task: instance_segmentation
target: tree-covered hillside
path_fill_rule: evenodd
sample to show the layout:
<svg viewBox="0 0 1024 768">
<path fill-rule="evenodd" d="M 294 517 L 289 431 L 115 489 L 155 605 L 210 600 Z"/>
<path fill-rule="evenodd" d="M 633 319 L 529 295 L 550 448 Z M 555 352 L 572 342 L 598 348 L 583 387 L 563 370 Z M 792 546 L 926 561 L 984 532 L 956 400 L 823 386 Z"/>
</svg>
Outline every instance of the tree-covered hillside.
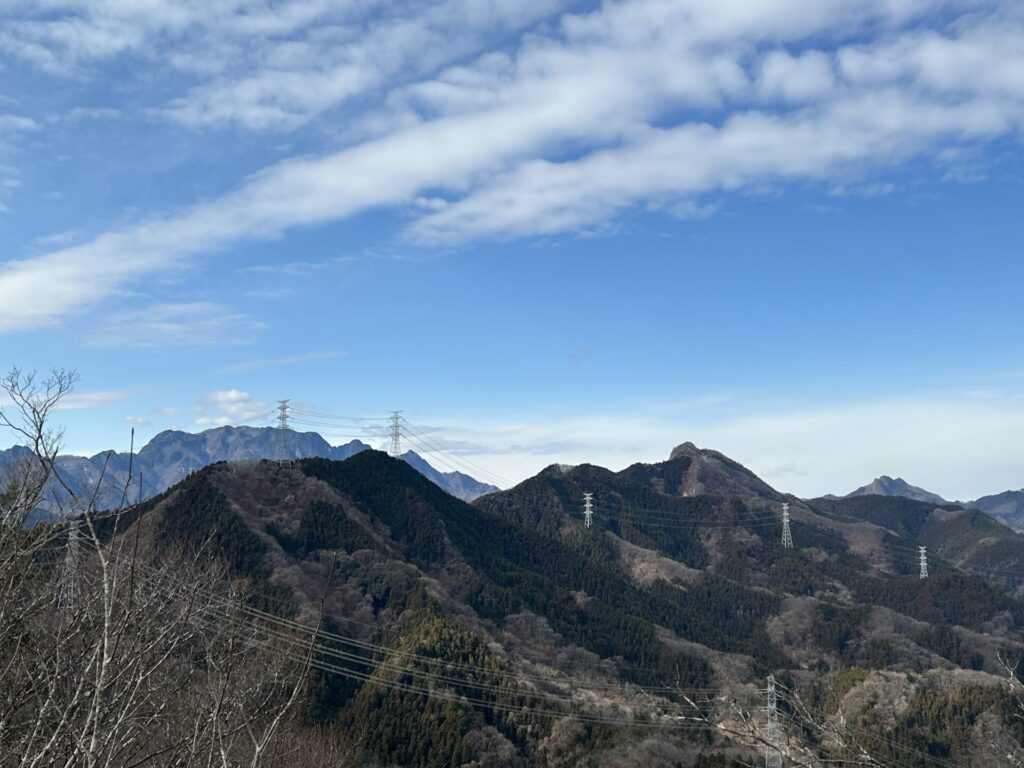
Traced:
<svg viewBox="0 0 1024 768">
<path fill-rule="evenodd" d="M 301 671 L 301 702 L 289 711 L 289 738 L 314 740 L 341 765 L 418 766 L 733 765 L 754 759 L 766 748 L 762 690 L 769 675 L 777 679 L 790 759 L 820 766 L 874 755 L 881 765 L 926 764 L 931 757 L 960 765 L 988 765 L 983 739 L 1024 758 L 1024 739 L 1015 720 L 1020 701 L 1013 664 L 1024 655 L 1024 607 L 1005 586 L 960 570 L 994 554 L 993 569 L 1017 556 L 1017 535 L 973 512 L 870 497 L 803 503 L 777 493 L 724 457 L 684 450 L 668 462 L 613 472 L 594 466 L 552 467 L 514 488 L 467 504 L 447 494 L 403 462 L 369 450 L 341 462 L 315 458 L 284 465 L 270 462 L 212 465 L 123 516 L 94 520 L 97 546 L 137 548 L 152 567 L 171 567 L 178 560 L 218 565 L 221 583 L 242 588 L 244 625 Z M 933 574 L 920 580 L 913 558 L 921 541 L 931 548 Z M 794 549 L 781 544 L 781 504 L 790 503 Z M 583 524 L 582 496 L 594 493 L 594 525 Z M 51 568 L 60 571 L 62 535 L 58 526 Z M 900 750 L 911 750 L 926 762 L 899 762 Z M 696 482 L 716 493 L 695 493 Z"/>
</svg>

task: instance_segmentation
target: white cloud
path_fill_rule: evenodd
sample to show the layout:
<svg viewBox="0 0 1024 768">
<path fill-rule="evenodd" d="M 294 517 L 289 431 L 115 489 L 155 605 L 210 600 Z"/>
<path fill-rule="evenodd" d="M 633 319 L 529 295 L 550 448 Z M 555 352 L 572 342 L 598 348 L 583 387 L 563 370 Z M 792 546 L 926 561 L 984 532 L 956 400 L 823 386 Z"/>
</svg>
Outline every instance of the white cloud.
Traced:
<svg viewBox="0 0 1024 768">
<path fill-rule="evenodd" d="M 65 246 L 77 240 L 81 240 L 85 233 L 83 229 L 75 229 L 65 230 L 47 235 L 36 237 L 32 242 L 36 245 L 46 247 L 56 247 Z"/>
<path fill-rule="evenodd" d="M 238 362 L 220 369 L 219 373 L 241 373 L 268 367 L 286 366 L 343 357 L 346 353 L 334 351 L 318 351 L 301 354 L 274 358 L 270 358 Z"/>
<path fill-rule="evenodd" d="M 63 115 L 63 119 L 72 122 L 88 119 L 94 119 L 98 120 L 113 119 L 119 117 L 121 113 L 118 109 L 107 107 L 86 107 L 78 106 L 70 109 Z"/>
<path fill-rule="evenodd" d="M 825 96 L 836 87 L 831 57 L 820 51 L 811 50 L 795 57 L 784 51 L 772 51 L 762 60 L 758 80 L 758 88 L 763 97 L 770 100 L 805 101 Z"/>
<path fill-rule="evenodd" d="M 701 197 L 792 182 L 821 182 L 826 189 L 885 189 L 884 170 L 906 160 L 1020 135 L 1023 119 L 1024 21 L 1012 3 L 993 0 L 834 0 L 635 0 L 607 3 L 595 11 L 566 15 L 538 31 L 520 35 L 517 30 L 554 5 L 450 1 L 443 19 L 461 9 L 469 15 L 463 28 L 482 55 L 411 84 L 385 74 L 368 86 L 376 97 L 354 111 L 347 123 L 363 126 L 339 152 L 294 158 L 262 170 L 229 194 L 30 259 L 7 262 L 0 270 L 0 333 L 46 325 L 82 311 L 158 272 L 181 268 L 193 255 L 229 249 L 245 239 L 275 237 L 294 227 L 314 226 L 385 206 L 404 206 L 412 216 L 407 237 L 426 245 L 544 235 L 608 227 L 620 211 L 640 205 L 675 215 L 705 215 L 713 210 Z M 210 10 L 153 0 L 150 14 L 102 5 L 94 10 L 68 0 L 78 25 L 89 27 L 71 54 L 70 43 L 55 48 L 71 69 L 124 50 L 141 51 L 150 40 L 178 39 L 187 29 L 215 30 L 237 43 L 253 35 L 280 35 L 359 12 L 353 5 L 332 11 L 318 2 L 285 2 L 279 16 L 240 0 Z M 271 65 L 288 69 L 289 88 L 258 86 L 250 94 L 256 107 L 307 115 L 323 104 L 277 104 L 274 99 L 302 98 L 325 74 L 311 64 L 316 48 L 305 37 L 274 49 Z M 496 27 L 520 36 L 514 46 L 492 51 Z M 417 71 L 398 47 L 394 72 Z M 388 17 L 360 40 L 392 28 Z M 426 69 L 442 65 L 425 55 L 415 60 Z M 21 35 L 42 45 L 48 31 Z M 329 24 L 324 39 L 339 32 Z"/>
<path fill-rule="evenodd" d="M 295 261 L 279 262 L 271 264 L 262 264 L 246 267 L 242 271 L 252 273 L 277 274 L 297 277 L 306 277 L 324 271 L 340 269 L 357 261 L 357 256 L 339 256 L 318 261 Z"/>
<path fill-rule="evenodd" d="M 406 7 L 410 15 L 387 17 L 370 26 L 364 34 L 353 35 L 350 27 L 315 28 L 300 41 L 288 40 L 258 48 L 261 65 L 249 73 L 224 75 L 195 88 L 159 111 L 179 123 L 194 127 L 234 123 L 256 130 L 292 128 L 347 100 L 381 87 L 396 79 L 410 80 L 424 75 L 447 63 L 477 51 L 489 35 L 528 26 L 559 8 L 557 0 L 531 0 L 516 2 L 494 2 L 490 0 L 445 0 L 439 3 Z"/>
<path fill-rule="evenodd" d="M 255 289 L 244 292 L 244 295 L 249 298 L 268 301 L 275 301 L 287 298 L 295 294 L 294 289 L 280 288 L 272 289 Z"/>
<path fill-rule="evenodd" d="M 687 196 L 792 180 L 822 180 L 851 173 L 866 162 L 891 163 L 916 154 L 938 141 L 965 141 L 995 136 L 1018 127 L 1024 119 L 1024 105 L 981 99 L 955 104 L 941 104 L 912 97 L 895 90 L 855 95 L 830 103 L 825 109 L 806 109 L 781 117 L 752 111 L 735 115 L 718 128 L 705 124 L 687 124 L 673 129 L 649 129 L 627 146 L 595 152 L 575 161 L 530 160 L 484 184 L 454 204 L 419 219 L 410 230 L 416 239 L 430 243 L 457 242 L 480 237 L 512 237 L 565 232 L 607 219 L 621 209 L 640 203 L 658 204 Z"/>
<path fill-rule="evenodd" d="M 194 407 L 194 411 L 197 415 L 194 421 L 194 425 L 206 427 L 266 422 L 271 418 L 272 410 L 267 403 L 254 399 L 249 393 L 235 389 L 218 390 L 205 393 Z"/>
<path fill-rule="evenodd" d="M 5 133 L 12 133 L 38 130 L 39 126 L 33 119 L 22 116 L 10 114 L 0 114 L 0 134 Z"/>
<path fill-rule="evenodd" d="M 1019 458 L 1024 448 L 1024 398 L 1001 395 L 982 399 L 968 395 L 933 395 L 795 410 L 779 415 L 728 416 L 710 420 L 693 416 L 581 416 L 570 419 L 525 419 L 517 423 L 443 423 L 429 436 L 490 471 L 516 480 L 531 476 L 552 463 L 591 463 L 617 470 L 636 462 L 664 461 L 673 447 L 686 441 L 719 451 L 747 466 L 777 489 L 806 497 L 849 492 L 882 474 L 899 476 L 952 500 L 968 500 L 1024 485 Z"/>
<path fill-rule="evenodd" d="M 263 36 L 286 35 L 315 21 L 346 19 L 358 4 L 323 0 L 286 0 L 280 3 L 268 3 L 261 0 L 227 0 L 215 3 L 166 0 L 126 3 L 115 0 L 44 0 L 40 2 L 13 0 L 4 7 L 8 17 L 0 31 L 0 50 L 51 74 L 62 76 L 85 77 L 92 66 L 122 55 L 147 56 L 159 52 L 185 66 L 207 46 L 207 67 L 222 66 L 241 50 L 245 40 Z"/>
<path fill-rule="evenodd" d="M 103 390 L 99 391 L 92 391 L 72 392 L 62 399 L 57 410 L 83 410 L 101 407 L 122 401 L 128 396 L 128 392 L 117 390 Z"/>
<path fill-rule="evenodd" d="M 219 305 L 207 302 L 156 304 L 140 310 L 117 313 L 105 319 L 99 329 L 91 335 L 90 342 L 93 346 L 112 347 L 144 347 L 235 345 L 251 343 L 253 333 L 263 326 L 243 314 L 232 312 Z"/>
</svg>

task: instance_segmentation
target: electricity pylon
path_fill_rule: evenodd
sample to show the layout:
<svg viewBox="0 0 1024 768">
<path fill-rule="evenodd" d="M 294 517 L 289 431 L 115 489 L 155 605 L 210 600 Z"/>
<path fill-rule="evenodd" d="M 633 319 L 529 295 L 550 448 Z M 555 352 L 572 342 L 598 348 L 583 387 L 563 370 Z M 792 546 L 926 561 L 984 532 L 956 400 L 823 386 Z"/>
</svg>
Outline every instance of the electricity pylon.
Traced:
<svg viewBox="0 0 1024 768">
<path fill-rule="evenodd" d="M 585 527 L 590 528 L 592 524 L 593 514 L 593 509 L 592 505 L 593 493 L 584 493 L 584 509 Z"/>
<path fill-rule="evenodd" d="M 280 465 L 289 462 L 288 441 L 287 434 L 289 430 L 288 421 L 288 407 L 289 399 L 279 401 L 276 433 L 275 440 L 275 459 Z"/>
<path fill-rule="evenodd" d="M 68 537 L 64 563 L 61 575 L 60 594 L 61 601 L 66 608 L 72 609 L 78 603 L 78 580 L 80 565 L 80 521 L 76 519 L 68 520 Z"/>
<path fill-rule="evenodd" d="M 766 768 L 782 768 L 782 755 L 778 748 L 780 737 L 780 732 L 777 707 L 778 699 L 774 675 L 768 675 L 766 693 L 766 757 L 765 764 Z"/>
<path fill-rule="evenodd" d="M 401 434 L 400 425 L 401 419 L 400 415 L 401 411 L 392 411 L 391 416 L 390 438 L 391 436 L 389 455 L 396 458 L 401 457 L 401 443 L 400 438 Z"/>
<path fill-rule="evenodd" d="M 782 544 L 784 548 L 790 549 L 794 548 L 790 525 L 789 503 L 783 503 L 782 519 L 783 523 L 782 534 Z"/>
</svg>

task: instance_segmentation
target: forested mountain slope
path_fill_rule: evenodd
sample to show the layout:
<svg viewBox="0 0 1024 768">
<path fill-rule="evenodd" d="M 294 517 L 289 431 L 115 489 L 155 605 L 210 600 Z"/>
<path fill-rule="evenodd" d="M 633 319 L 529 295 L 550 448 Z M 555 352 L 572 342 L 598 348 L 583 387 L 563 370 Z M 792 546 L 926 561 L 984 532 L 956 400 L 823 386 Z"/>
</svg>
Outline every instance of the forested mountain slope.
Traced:
<svg viewBox="0 0 1024 768">
<path fill-rule="evenodd" d="M 949 509 L 879 508 L 868 498 L 806 504 L 776 492 L 747 470 L 719 454 L 683 445 L 668 462 L 612 472 L 595 466 L 553 467 L 509 490 L 467 504 L 445 493 L 403 462 L 366 450 L 342 462 L 311 458 L 283 466 L 268 462 L 212 465 L 126 515 L 116 539 L 135 536 L 155 553 L 199 553 L 224 559 L 229 577 L 251 582 L 251 605 L 265 620 L 323 627 L 301 713 L 302 727 L 341 741 L 352 764 L 428 766 L 725 765 L 756 758 L 764 746 L 761 690 L 769 673 L 781 682 L 790 756 L 816 766 L 870 752 L 884 765 L 993 765 L 995 751 L 1024 758 L 1019 702 L 1002 661 L 1024 657 L 1024 607 L 1004 585 L 957 571 L 957 566 L 1016 562 L 1016 535 L 986 518 Z M 932 576 L 916 577 L 916 546 L 944 532 L 957 543 L 944 550 L 936 542 Z M 794 549 L 781 547 L 781 502 L 792 504 Z M 595 494 L 595 522 L 586 528 L 581 515 L 583 492 Z M 1009 553 L 994 559 L 992 540 Z"/>
<path fill-rule="evenodd" d="M 46 495 L 47 502 L 34 519 L 46 519 L 57 506 L 54 500 L 66 505 L 69 497 L 65 485 L 80 499 L 95 499 L 95 508 L 111 509 L 125 502 L 145 499 L 162 492 L 195 471 L 214 463 L 224 461 L 248 461 L 276 458 L 278 431 L 271 427 L 224 426 L 195 433 L 172 430 L 161 431 L 136 453 L 105 451 L 89 457 L 61 454 L 55 463 L 61 482 L 54 482 Z M 285 454 L 292 459 L 315 457 L 342 460 L 371 447 L 358 439 L 335 447 L 317 433 L 290 430 L 284 442 Z M 468 501 L 498 489 L 458 471 L 441 472 L 412 450 L 401 455 L 404 460 L 451 494 Z M 0 452 L 0 472 L 30 457 L 27 449 L 16 446 Z"/>
<path fill-rule="evenodd" d="M 969 506 L 979 509 L 1018 531 L 1024 530 L 1024 489 L 986 496 L 969 503 Z"/>
</svg>

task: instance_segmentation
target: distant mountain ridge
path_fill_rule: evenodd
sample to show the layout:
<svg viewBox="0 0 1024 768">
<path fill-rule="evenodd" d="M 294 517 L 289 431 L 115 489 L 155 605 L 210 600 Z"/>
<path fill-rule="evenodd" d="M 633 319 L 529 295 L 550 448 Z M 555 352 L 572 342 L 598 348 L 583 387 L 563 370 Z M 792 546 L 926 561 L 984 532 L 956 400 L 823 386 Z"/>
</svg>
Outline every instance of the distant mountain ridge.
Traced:
<svg viewBox="0 0 1024 768">
<path fill-rule="evenodd" d="M 277 431 L 274 427 L 223 426 L 198 433 L 170 430 L 160 432 L 134 454 L 105 451 L 89 457 L 62 454 L 57 461 L 57 468 L 63 480 L 77 496 L 88 498 L 95 492 L 97 508 L 111 508 L 120 504 L 123 495 L 130 502 L 151 497 L 164 491 L 199 469 L 221 461 L 250 461 L 275 458 Z M 319 433 L 290 431 L 286 443 L 286 452 L 290 459 L 313 458 L 343 460 L 372 447 L 358 439 L 333 447 Z M 412 450 L 401 457 L 444 490 L 466 502 L 499 489 L 457 471 L 440 472 Z M 0 470 L 32 456 L 26 447 L 16 446 L 0 452 Z M 56 498 L 65 501 L 67 493 L 56 487 L 51 492 Z M 133 481 L 126 491 L 130 468 Z"/>
<path fill-rule="evenodd" d="M 1010 490 L 997 494 L 982 497 L 972 502 L 965 503 L 965 505 L 978 509 L 1018 531 L 1024 531 L 1024 489 L 1019 490 Z"/>
<path fill-rule="evenodd" d="M 948 503 L 943 497 L 916 486 L 910 484 L 901 478 L 893 478 L 886 475 L 877 478 L 867 485 L 860 487 L 846 496 L 849 497 L 866 495 L 897 496 L 930 503 L 939 504 Z"/>
<path fill-rule="evenodd" d="M 848 494 L 845 498 L 872 495 L 906 498 L 938 505 L 955 504 L 965 508 L 979 510 L 1019 532 L 1024 532 L 1024 489 L 1005 491 L 1001 493 L 984 496 L 972 501 L 963 501 L 949 502 L 940 496 L 917 486 L 911 485 L 901 478 L 894 479 L 884 475 Z"/>
</svg>

